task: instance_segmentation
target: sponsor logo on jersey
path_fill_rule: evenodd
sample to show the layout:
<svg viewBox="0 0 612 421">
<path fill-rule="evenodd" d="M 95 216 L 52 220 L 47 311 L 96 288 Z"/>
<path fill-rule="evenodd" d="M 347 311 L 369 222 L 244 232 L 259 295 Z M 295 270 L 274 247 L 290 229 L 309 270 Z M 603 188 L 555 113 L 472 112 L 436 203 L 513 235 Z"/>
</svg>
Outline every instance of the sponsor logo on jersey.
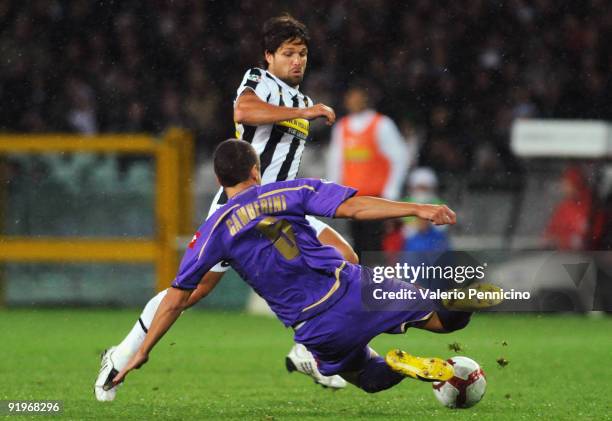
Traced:
<svg viewBox="0 0 612 421">
<path fill-rule="evenodd" d="M 307 119 L 298 119 L 288 120 L 277 122 L 276 124 L 280 129 L 289 134 L 295 136 L 300 139 L 305 140 L 308 138 L 309 132 L 309 127 L 310 123 Z"/>
</svg>

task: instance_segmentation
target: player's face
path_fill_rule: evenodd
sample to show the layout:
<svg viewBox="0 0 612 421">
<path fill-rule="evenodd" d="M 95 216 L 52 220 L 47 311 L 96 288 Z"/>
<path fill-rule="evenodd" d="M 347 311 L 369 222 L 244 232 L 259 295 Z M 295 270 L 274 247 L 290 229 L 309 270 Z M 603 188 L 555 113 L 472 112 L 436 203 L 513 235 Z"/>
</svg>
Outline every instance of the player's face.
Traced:
<svg viewBox="0 0 612 421">
<path fill-rule="evenodd" d="M 273 54 L 266 51 L 265 57 L 268 64 L 268 71 L 291 86 L 296 86 L 300 84 L 303 79 L 307 61 L 308 50 L 305 44 L 300 40 L 292 40 L 284 42 Z"/>
</svg>

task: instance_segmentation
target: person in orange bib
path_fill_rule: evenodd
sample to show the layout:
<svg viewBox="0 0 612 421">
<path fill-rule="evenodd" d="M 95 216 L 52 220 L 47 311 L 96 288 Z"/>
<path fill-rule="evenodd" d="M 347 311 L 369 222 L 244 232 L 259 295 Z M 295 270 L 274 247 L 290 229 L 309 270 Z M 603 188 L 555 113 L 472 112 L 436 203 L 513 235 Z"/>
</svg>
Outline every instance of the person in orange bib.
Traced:
<svg viewBox="0 0 612 421">
<path fill-rule="evenodd" d="M 351 87 L 345 95 L 344 104 L 349 114 L 334 124 L 327 165 L 327 178 L 331 181 L 350 186 L 358 190 L 358 195 L 375 196 L 392 200 L 400 198 L 401 190 L 410 162 L 406 143 L 394 122 L 388 117 L 375 111 L 369 107 L 369 99 L 366 90 L 361 87 Z M 380 251 L 384 225 L 379 221 L 351 221 L 351 234 L 355 251 L 359 254 L 365 251 Z"/>
</svg>

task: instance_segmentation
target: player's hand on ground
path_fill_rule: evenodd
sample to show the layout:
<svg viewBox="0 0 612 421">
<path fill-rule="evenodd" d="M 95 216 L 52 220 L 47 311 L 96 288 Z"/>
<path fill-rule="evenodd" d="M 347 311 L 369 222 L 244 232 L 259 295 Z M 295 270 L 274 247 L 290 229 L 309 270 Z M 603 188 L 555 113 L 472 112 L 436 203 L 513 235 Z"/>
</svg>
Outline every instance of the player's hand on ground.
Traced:
<svg viewBox="0 0 612 421">
<path fill-rule="evenodd" d="M 322 117 L 326 119 L 326 123 L 328 126 L 333 124 L 336 120 L 335 111 L 330 107 L 321 103 L 319 103 L 312 106 L 303 109 L 303 117 L 309 120 L 313 120 L 317 118 Z"/>
<path fill-rule="evenodd" d="M 144 354 L 138 351 L 130 360 L 126 366 L 117 374 L 113 380 L 113 384 L 117 385 L 124 381 L 125 378 L 130 371 L 140 368 L 143 365 L 148 361 L 148 354 Z"/>
<path fill-rule="evenodd" d="M 456 215 L 454 211 L 453 211 L 445 205 L 429 205 L 425 204 L 420 206 L 417 216 L 423 219 L 431 221 L 434 225 L 444 225 L 448 224 L 452 225 L 456 223 Z"/>
</svg>

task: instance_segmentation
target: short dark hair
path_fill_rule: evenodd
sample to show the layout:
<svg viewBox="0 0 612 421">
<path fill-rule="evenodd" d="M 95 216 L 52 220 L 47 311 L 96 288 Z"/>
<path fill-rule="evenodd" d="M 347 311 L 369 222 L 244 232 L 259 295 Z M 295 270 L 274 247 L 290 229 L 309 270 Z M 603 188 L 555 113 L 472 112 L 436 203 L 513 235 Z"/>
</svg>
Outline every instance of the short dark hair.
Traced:
<svg viewBox="0 0 612 421">
<path fill-rule="evenodd" d="M 271 18 L 266 21 L 263 26 L 263 32 L 262 36 L 263 50 L 264 54 L 267 52 L 274 53 L 284 42 L 297 40 L 301 41 L 308 47 L 310 39 L 306 26 L 302 23 L 288 14 L 283 15 Z"/>
<path fill-rule="evenodd" d="M 254 165 L 259 165 L 259 158 L 252 145 L 245 141 L 236 139 L 229 139 L 220 143 L 216 148 L 213 157 L 214 169 L 215 173 L 223 187 L 231 187 L 249 179 L 250 172 Z"/>
</svg>

